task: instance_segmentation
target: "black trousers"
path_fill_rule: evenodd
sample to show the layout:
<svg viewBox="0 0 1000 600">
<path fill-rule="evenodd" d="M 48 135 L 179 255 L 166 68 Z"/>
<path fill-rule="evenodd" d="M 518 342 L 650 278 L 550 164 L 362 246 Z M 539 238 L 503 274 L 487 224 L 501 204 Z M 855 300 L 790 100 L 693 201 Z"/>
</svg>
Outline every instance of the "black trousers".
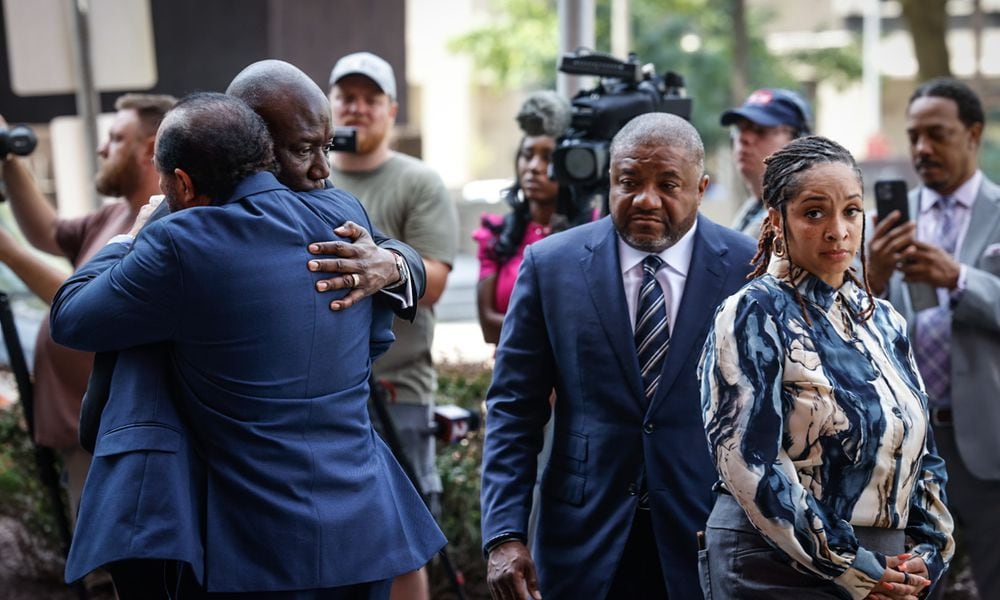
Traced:
<svg viewBox="0 0 1000 600">
<path fill-rule="evenodd" d="M 664 600 L 668 598 L 659 558 L 658 550 L 652 527 L 650 510 L 637 510 L 633 525 L 606 600 Z"/>
<path fill-rule="evenodd" d="M 388 600 L 392 579 L 333 588 L 272 592 L 244 592 L 234 593 L 206 592 L 193 576 L 190 569 L 175 561 L 137 559 L 116 562 L 105 566 L 111 575 L 120 600 Z"/>
</svg>

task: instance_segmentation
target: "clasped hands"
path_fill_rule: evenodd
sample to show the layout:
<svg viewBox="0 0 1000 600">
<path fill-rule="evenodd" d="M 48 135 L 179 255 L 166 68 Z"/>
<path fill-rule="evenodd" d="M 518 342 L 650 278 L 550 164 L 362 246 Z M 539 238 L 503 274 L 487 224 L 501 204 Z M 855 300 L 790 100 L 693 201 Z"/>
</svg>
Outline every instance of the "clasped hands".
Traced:
<svg viewBox="0 0 1000 600">
<path fill-rule="evenodd" d="M 905 553 L 899 555 L 886 557 L 886 568 L 880 580 L 871 590 L 864 600 L 916 600 L 931 583 L 928 570 L 925 562 L 921 557 Z"/>
</svg>

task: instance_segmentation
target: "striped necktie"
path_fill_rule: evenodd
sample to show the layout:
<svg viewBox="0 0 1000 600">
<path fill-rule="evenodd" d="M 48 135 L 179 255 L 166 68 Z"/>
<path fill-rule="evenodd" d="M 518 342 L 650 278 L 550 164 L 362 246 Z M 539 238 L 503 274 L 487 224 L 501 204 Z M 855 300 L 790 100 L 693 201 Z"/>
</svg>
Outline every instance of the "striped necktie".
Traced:
<svg viewBox="0 0 1000 600">
<path fill-rule="evenodd" d="M 930 405 L 934 407 L 945 407 L 950 405 L 950 380 L 951 370 L 950 355 L 951 333 L 951 311 L 949 305 L 945 304 L 920 311 L 917 315 L 914 355 L 924 382 Z M 945 251 L 954 256 L 957 248 L 958 227 L 956 223 L 955 206 L 956 202 L 954 198 L 940 198 L 936 204 L 938 225 L 938 234 L 934 242 Z"/>
<path fill-rule="evenodd" d="M 665 264 L 657 255 L 649 255 L 642 262 L 644 274 L 638 297 L 635 330 L 635 339 L 639 364 L 643 383 L 645 400 L 647 404 L 655 395 L 660 378 L 661 368 L 669 346 L 670 333 L 667 321 L 665 300 L 663 291 L 655 277 L 656 272 Z"/>
</svg>

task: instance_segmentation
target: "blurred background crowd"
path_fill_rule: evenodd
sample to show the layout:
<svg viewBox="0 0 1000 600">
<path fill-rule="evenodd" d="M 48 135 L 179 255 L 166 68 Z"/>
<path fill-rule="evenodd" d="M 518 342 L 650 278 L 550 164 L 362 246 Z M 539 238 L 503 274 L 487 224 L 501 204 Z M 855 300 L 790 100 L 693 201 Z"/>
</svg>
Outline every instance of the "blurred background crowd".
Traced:
<svg viewBox="0 0 1000 600">
<path fill-rule="evenodd" d="M 918 82 L 945 75 L 966 81 L 982 99 L 988 124 L 1000 118 L 1000 0 L 417 0 L 91 0 L 87 2 L 3 0 L 0 31 L 0 112 L 8 123 L 27 123 L 38 137 L 38 146 L 25 160 L 41 190 L 64 219 L 89 213 L 106 200 L 94 193 L 95 149 L 108 135 L 116 98 L 127 92 L 181 95 L 197 90 L 223 91 L 236 72 L 253 61 L 276 57 L 298 66 L 325 90 L 335 61 L 354 51 L 371 51 L 394 68 L 398 109 L 390 143 L 397 152 L 417 157 L 441 176 L 458 216 L 457 253 L 437 305 L 433 353 L 438 373 L 438 404 L 456 403 L 478 411 L 488 384 L 500 313 L 491 328 L 481 315 L 504 284 L 503 262 L 485 268 L 519 189 L 525 200 L 515 238 L 502 240 L 500 253 L 516 254 L 518 247 L 565 225 L 566 213 L 542 183 L 523 178 L 543 156 L 546 162 L 566 122 L 531 128 L 520 116 L 533 92 L 553 89 L 565 99 L 596 84 L 592 78 L 563 76 L 555 69 L 561 53 L 581 46 L 624 59 L 630 51 L 661 74 L 669 70 L 684 76 L 684 93 L 693 100 L 691 119 L 705 142 L 711 184 L 700 210 L 719 223 L 731 224 L 748 195 L 734 158 L 734 134 L 719 119 L 760 87 L 794 89 L 812 106 L 812 132 L 836 139 L 856 156 L 865 175 L 866 201 L 873 207 L 872 182 L 889 177 L 918 182 L 909 161 L 905 122 L 907 99 Z M 6 371 L 0 378 L 0 588 L 27 598 L 61 597 L 60 543 L 20 419 L 15 378 Z M 440 518 L 471 597 L 486 597 L 479 531 L 479 433 L 438 449 L 438 466 L 443 488 Z M 0 291 L 10 296 L 21 343 L 31 365 L 35 336 L 47 307 L 0 263 Z M 1000 130 L 987 124 L 978 158 L 986 177 L 1000 178 Z M 452 597 L 440 568 L 430 574 L 436 597 Z M 966 579 L 953 577 L 950 598 L 973 598 Z M 0 204 L 0 226 L 20 237 L 8 204 Z M 39 252 L 40 259 L 69 274 L 67 262 Z M 481 276 L 494 275 L 493 289 L 476 291 Z M 531 205 L 538 198 L 550 202 L 545 209 Z"/>
</svg>

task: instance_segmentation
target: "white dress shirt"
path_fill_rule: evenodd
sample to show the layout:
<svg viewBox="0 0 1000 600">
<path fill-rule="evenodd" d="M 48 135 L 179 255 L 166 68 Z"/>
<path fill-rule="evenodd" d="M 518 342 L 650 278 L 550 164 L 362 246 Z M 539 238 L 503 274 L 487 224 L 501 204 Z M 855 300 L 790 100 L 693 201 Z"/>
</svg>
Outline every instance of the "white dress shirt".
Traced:
<svg viewBox="0 0 1000 600">
<path fill-rule="evenodd" d="M 690 230 L 673 245 L 657 254 L 666 264 L 656 272 L 656 278 L 664 294 L 669 328 L 672 331 L 683 294 L 693 251 L 693 240 L 697 225 L 696 221 Z M 618 235 L 618 248 L 622 277 L 630 321 L 634 331 L 638 296 L 644 275 L 642 262 L 650 253 L 639 250 L 629 245 Z"/>
</svg>

